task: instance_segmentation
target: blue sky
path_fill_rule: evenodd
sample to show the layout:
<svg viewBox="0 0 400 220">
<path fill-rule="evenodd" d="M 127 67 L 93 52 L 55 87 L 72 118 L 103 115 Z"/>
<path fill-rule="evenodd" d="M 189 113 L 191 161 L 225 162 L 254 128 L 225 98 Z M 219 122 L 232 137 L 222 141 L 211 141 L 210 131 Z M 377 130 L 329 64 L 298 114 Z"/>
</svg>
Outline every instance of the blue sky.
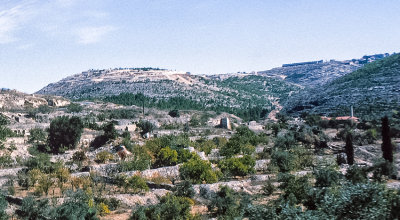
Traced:
<svg viewBox="0 0 400 220">
<path fill-rule="evenodd" d="M 244 71 L 257 71 L 269 69 L 286 63 L 325 59 L 345 59 L 358 58 L 366 54 L 400 52 L 400 2 L 396 0 L 375 1 L 369 0 L 337 0 L 333 1 L 323 0 L 259 0 L 236 1 L 232 0 L 180 0 L 28 0 L 0 0 L 0 87 L 11 88 L 30 93 L 37 91 L 48 84 L 88 69 L 96 69 L 120 67 L 156 67 L 186 71 L 198 74 L 213 74 Z"/>
</svg>

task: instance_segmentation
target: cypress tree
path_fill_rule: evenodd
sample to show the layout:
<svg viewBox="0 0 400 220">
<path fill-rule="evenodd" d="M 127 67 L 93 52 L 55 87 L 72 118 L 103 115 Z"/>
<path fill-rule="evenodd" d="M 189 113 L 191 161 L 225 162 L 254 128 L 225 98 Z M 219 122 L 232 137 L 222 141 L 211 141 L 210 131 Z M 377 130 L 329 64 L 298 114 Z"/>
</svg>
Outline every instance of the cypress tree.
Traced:
<svg viewBox="0 0 400 220">
<path fill-rule="evenodd" d="M 347 161 L 349 165 L 353 165 L 354 163 L 354 149 L 352 141 L 353 141 L 352 138 L 352 134 L 350 133 L 348 133 L 346 137 L 345 154 L 346 152 L 347 157 Z"/>
<path fill-rule="evenodd" d="M 393 161 L 393 151 L 391 141 L 390 132 L 389 121 L 387 116 L 386 115 L 383 119 L 382 117 L 382 146 L 383 158 L 387 161 L 392 163 Z"/>
</svg>

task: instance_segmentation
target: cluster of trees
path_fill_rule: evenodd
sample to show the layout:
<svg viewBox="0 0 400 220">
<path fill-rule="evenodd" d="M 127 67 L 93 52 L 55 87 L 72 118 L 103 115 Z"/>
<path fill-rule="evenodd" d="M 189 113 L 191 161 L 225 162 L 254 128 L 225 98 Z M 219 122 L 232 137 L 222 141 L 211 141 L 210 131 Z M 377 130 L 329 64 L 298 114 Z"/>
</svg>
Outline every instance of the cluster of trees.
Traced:
<svg viewBox="0 0 400 220">
<path fill-rule="evenodd" d="M 150 108 L 169 109 L 173 109 L 168 113 L 173 117 L 179 117 L 178 110 L 210 110 L 218 112 L 228 112 L 236 115 L 240 117 L 245 121 L 258 120 L 266 117 L 266 116 L 273 107 L 265 108 L 263 104 L 258 104 L 253 106 L 241 108 L 236 108 L 228 106 L 219 105 L 219 104 L 207 106 L 202 102 L 188 98 L 180 97 L 173 97 L 166 99 L 159 99 L 148 97 L 140 93 L 135 94 L 129 93 L 120 93 L 122 94 L 107 97 L 103 99 L 104 101 L 129 106 L 134 105 L 138 106 L 142 106 Z"/>
</svg>

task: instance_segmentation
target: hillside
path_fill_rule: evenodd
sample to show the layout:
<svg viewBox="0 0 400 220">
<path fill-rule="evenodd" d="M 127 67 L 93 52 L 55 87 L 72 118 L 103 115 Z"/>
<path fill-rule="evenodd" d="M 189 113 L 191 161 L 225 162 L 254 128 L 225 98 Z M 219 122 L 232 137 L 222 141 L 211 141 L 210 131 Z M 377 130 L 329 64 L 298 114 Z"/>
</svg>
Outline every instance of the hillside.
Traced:
<svg viewBox="0 0 400 220">
<path fill-rule="evenodd" d="M 44 95 L 33 95 L 27 94 L 13 90 L 5 89 L 0 89 L 0 110 L 21 110 L 29 108 L 36 108 L 42 105 L 57 106 L 64 106 L 70 103 L 65 98 L 52 96 Z"/>
<path fill-rule="evenodd" d="M 73 99 L 91 99 L 95 98 L 119 104 L 128 105 L 142 105 L 143 97 L 137 94 L 144 95 L 146 107 L 190 109 L 206 109 L 234 113 L 238 113 L 237 109 L 251 109 L 257 108 L 258 113 L 263 109 L 271 110 L 280 105 L 278 101 L 285 101 L 293 91 L 298 91 L 298 87 L 273 78 L 254 75 L 238 75 L 225 78 L 190 75 L 189 73 L 155 69 L 129 69 L 92 70 L 66 78 L 56 83 L 50 84 L 36 93 L 41 94 L 47 94 L 58 95 Z"/>
<path fill-rule="evenodd" d="M 362 57 L 363 58 L 341 61 L 331 60 L 327 62 L 321 61 L 323 60 L 318 61 L 304 62 L 298 63 L 284 64 L 280 67 L 265 71 L 259 71 L 258 74 L 272 77 L 282 79 L 287 82 L 292 83 L 306 87 L 315 87 L 324 84 L 354 71 L 366 64 L 383 58 L 389 56 L 389 54 L 384 54 L 366 55 Z"/>
<path fill-rule="evenodd" d="M 348 74 L 320 87 L 303 91 L 290 98 L 284 108 L 290 113 L 300 113 L 306 111 L 312 113 L 316 113 L 328 115 L 348 115 L 351 104 L 355 107 L 355 116 L 380 116 L 392 112 L 392 110 L 399 110 L 400 106 L 400 54 L 396 54 L 375 62 L 367 64 L 362 68 L 350 74 Z"/>
</svg>

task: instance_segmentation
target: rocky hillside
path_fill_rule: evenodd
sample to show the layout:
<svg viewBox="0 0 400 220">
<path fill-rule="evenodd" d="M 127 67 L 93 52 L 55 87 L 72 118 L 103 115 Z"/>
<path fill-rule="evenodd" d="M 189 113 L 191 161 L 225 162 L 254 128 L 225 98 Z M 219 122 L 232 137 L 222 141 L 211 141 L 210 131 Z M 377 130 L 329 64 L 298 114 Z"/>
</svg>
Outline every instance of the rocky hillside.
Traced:
<svg viewBox="0 0 400 220">
<path fill-rule="evenodd" d="M 337 79 L 320 87 L 308 90 L 305 90 L 290 98 L 285 107 L 289 113 L 300 113 L 306 111 L 312 113 L 316 113 L 330 115 L 348 115 L 350 107 L 353 104 L 355 111 L 355 116 L 380 116 L 400 109 L 400 54 L 395 54 L 378 61 L 366 65 L 358 70 Z"/>
<path fill-rule="evenodd" d="M 57 106 L 64 106 L 70 103 L 67 99 L 60 97 L 51 96 L 45 95 L 32 95 L 19 92 L 14 90 L 2 89 L 0 92 L 0 110 L 21 110 L 29 108 L 36 108 L 42 105 Z"/>
<path fill-rule="evenodd" d="M 111 97 L 107 101 L 117 100 L 117 104 L 123 97 L 112 97 L 124 93 L 130 93 L 134 94 L 141 93 L 153 102 L 156 100 L 167 100 L 174 97 L 183 97 L 192 103 L 196 103 L 203 108 L 232 108 L 245 108 L 258 106 L 270 109 L 274 108 L 278 100 L 286 100 L 291 93 L 298 90 L 298 87 L 279 80 L 268 77 L 253 75 L 235 75 L 225 78 L 220 78 L 216 76 L 202 76 L 190 75 L 189 73 L 155 69 L 129 69 L 92 70 L 66 78 L 56 83 L 50 84 L 36 93 L 41 94 L 47 94 L 58 95 L 74 99 L 82 99 Z"/>
<path fill-rule="evenodd" d="M 258 74 L 272 77 L 282 79 L 288 82 L 300 85 L 308 88 L 311 87 L 319 86 L 352 72 L 358 69 L 365 64 L 384 58 L 390 55 L 386 53 L 387 54 L 366 55 L 359 59 L 354 59 L 350 60 L 340 61 L 331 60 L 327 62 L 321 61 L 323 60 L 318 61 L 304 62 L 300 63 L 284 64 L 278 68 L 274 68 L 270 70 L 257 72 Z"/>
</svg>

